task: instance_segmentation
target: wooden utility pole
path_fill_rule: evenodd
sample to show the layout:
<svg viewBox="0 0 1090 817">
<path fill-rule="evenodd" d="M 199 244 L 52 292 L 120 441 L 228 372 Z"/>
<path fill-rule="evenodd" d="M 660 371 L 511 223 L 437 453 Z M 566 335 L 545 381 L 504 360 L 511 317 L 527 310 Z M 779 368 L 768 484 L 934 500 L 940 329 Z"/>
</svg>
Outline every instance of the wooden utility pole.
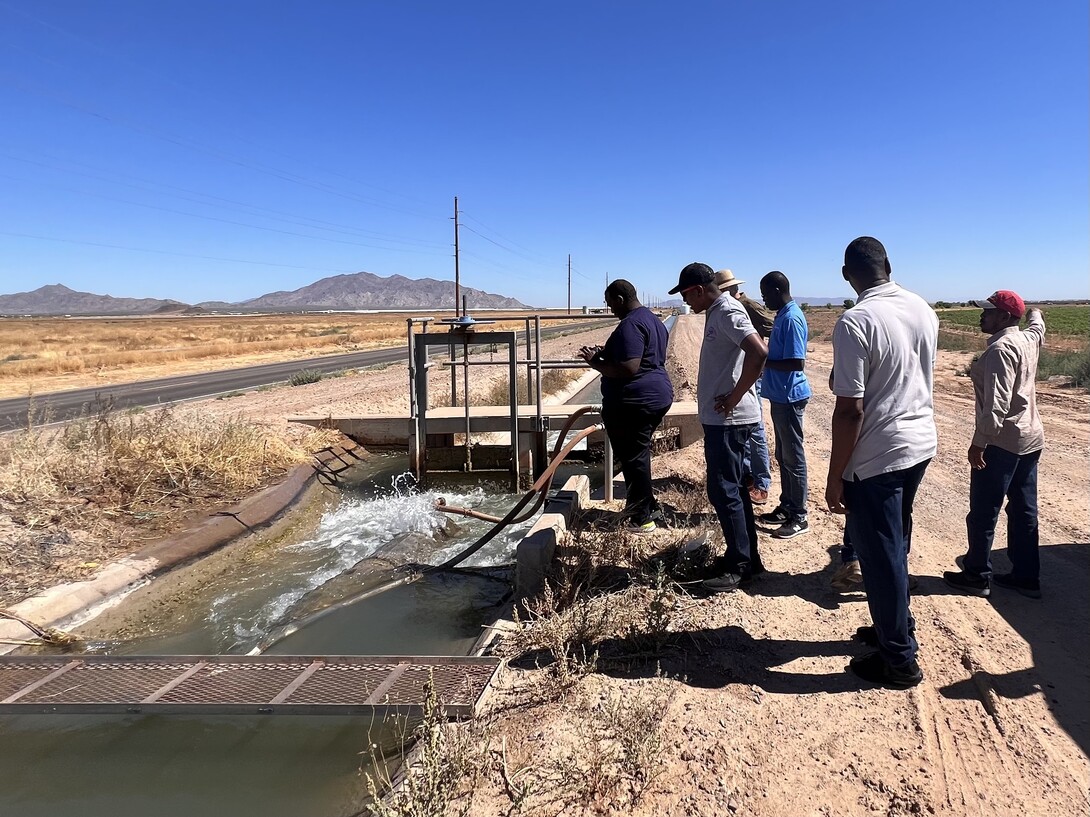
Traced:
<svg viewBox="0 0 1090 817">
<path fill-rule="evenodd" d="M 567 311 L 570 316 L 571 312 L 571 255 L 568 253 L 568 266 L 567 289 Z"/>
<path fill-rule="evenodd" d="M 460 307 L 461 302 L 460 291 L 459 248 L 458 200 L 457 195 L 454 198 L 454 250 L 455 272 L 455 317 L 460 317 Z"/>
</svg>

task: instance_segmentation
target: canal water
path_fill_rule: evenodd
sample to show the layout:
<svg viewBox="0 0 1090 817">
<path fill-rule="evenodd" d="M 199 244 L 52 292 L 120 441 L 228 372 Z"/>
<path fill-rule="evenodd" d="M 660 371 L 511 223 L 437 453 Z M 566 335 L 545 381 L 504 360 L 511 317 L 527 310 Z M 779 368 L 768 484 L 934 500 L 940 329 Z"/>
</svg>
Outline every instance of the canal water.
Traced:
<svg viewBox="0 0 1090 817">
<path fill-rule="evenodd" d="M 0 816 L 215 817 L 349 817 L 364 808 L 372 752 L 397 756 L 406 725 L 352 716 L 0 716 Z M 122 640 L 91 640 L 92 650 L 116 654 L 245 654 L 289 623 L 383 582 L 397 565 L 441 562 L 477 539 L 491 524 L 435 512 L 437 497 L 501 517 L 518 498 L 495 486 L 451 486 L 422 493 L 411 490 L 403 459 L 374 457 L 361 466 L 359 481 L 322 515 L 310 535 L 289 544 L 256 540 L 216 553 L 182 572 L 167 592 L 150 585 L 124 603 L 143 612 L 124 622 Z M 465 655 L 510 589 L 509 583 L 486 570 L 433 574 L 338 610 L 302 628 L 267 651 L 291 654 L 406 654 Z M 515 545 L 531 521 L 505 531 L 464 564 L 477 569 L 510 563 Z M 90 639 L 103 635 L 101 619 L 83 628 Z"/>
</svg>

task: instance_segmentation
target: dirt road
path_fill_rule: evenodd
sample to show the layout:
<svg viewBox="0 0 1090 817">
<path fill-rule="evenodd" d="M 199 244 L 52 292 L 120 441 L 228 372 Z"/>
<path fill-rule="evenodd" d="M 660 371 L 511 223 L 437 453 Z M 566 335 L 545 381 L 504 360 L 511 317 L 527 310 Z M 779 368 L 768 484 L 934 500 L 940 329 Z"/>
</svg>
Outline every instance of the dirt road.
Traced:
<svg viewBox="0 0 1090 817">
<path fill-rule="evenodd" d="M 1090 748 L 1090 492 L 1087 481 L 1090 401 L 1085 393 L 1044 388 L 1040 397 L 1048 444 L 1039 469 L 1043 600 L 1034 601 L 996 587 L 990 600 L 957 595 L 940 578 L 964 549 L 968 477 L 965 455 L 973 425 L 971 383 L 959 373 L 969 361 L 965 353 L 942 353 L 935 391 L 940 450 L 927 472 L 917 500 L 911 571 L 921 579 L 913 600 L 925 682 L 907 693 L 868 688 L 844 670 L 849 659 L 867 649 L 848 639 L 858 625 L 870 623 L 863 594 L 835 594 L 828 588 L 843 522 L 823 509 L 833 397 L 826 388 L 832 350 L 825 339 L 812 344 L 808 369 L 815 393 L 806 414 L 811 533 L 783 543 L 762 535 L 762 555 L 769 572 L 741 592 L 693 601 L 688 613 L 690 636 L 623 673 L 608 669 L 584 680 L 573 695 L 591 707 L 565 701 L 501 710 L 490 727 L 505 737 L 511 768 L 542 768 L 549 758 L 566 752 L 588 757 L 588 747 L 577 738 L 595 701 L 649 694 L 669 703 L 662 721 L 663 748 L 655 762 L 660 773 L 637 805 L 528 796 L 521 813 L 538 814 L 626 811 L 637 814 L 748 815 L 1077 815 L 1089 812 Z M 702 482 L 703 452 L 697 445 L 655 460 L 657 475 L 680 474 Z M 477 790 L 471 814 L 503 814 L 511 799 L 496 781 Z M 507 694 L 514 697 L 533 684 L 534 670 L 512 673 Z M 1002 517 L 996 539 L 997 570 L 1007 565 Z"/>
</svg>

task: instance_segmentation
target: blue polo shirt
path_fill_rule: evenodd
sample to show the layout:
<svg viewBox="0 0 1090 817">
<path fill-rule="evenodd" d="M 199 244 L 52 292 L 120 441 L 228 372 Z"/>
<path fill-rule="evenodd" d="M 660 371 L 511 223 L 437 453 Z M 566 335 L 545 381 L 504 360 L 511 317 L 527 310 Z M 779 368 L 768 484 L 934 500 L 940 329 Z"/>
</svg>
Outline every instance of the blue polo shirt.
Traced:
<svg viewBox="0 0 1090 817">
<path fill-rule="evenodd" d="M 808 328 L 803 311 L 793 299 L 779 309 L 775 317 L 768 343 L 768 360 L 805 359 L 808 339 Z M 807 377 L 803 371 L 781 371 L 765 366 L 761 382 L 761 396 L 773 402 L 782 403 L 793 403 L 809 398 L 812 393 Z"/>
<path fill-rule="evenodd" d="M 602 361 L 618 363 L 637 358 L 642 362 L 634 377 L 624 379 L 601 376 L 602 402 L 642 408 L 651 411 L 667 408 L 673 403 L 673 388 L 664 366 L 666 357 L 668 334 L 663 324 L 648 308 L 641 306 L 627 314 L 607 340 L 600 354 Z"/>
</svg>

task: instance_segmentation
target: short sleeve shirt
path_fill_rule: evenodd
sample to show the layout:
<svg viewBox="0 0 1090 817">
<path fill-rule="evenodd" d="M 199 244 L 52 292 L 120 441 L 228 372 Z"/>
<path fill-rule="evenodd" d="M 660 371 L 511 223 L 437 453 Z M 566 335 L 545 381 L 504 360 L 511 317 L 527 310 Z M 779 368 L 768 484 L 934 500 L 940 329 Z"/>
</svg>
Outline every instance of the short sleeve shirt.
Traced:
<svg viewBox="0 0 1090 817">
<path fill-rule="evenodd" d="M 933 457 L 938 449 L 933 406 L 933 375 L 937 346 L 938 321 L 935 312 L 922 298 L 890 281 L 863 291 L 856 305 L 838 319 L 833 332 L 833 391 L 837 396 L 863 399 L 863 420 L 858 439 L 843 476 L 846 480 L 863 479 L 910 467 Z"/>
<path fill-rule="evenodd" d="M 731 393 L 741 376 L 744 359 L 741 343 L 750 335 L 757 334 L 742 304 L 724 292 L 706 311 L 704 336 L 700 354 L 697 391 L 699 419 L 703 425 L 741 425 L 757 423 L 761 416 L 760 405 L 754 389 L 750 389 L 736 407 L 725 416 L 714 409 L 716 397 Z"/>
<path fill-rule="evenodd" d="M 641 362 L 636 375 L 626 379 L 602 376 L 601 383 L 603 402 L 641 408 L 651 411 L 669 407 L 673 401 L 673 388 L 664 366 L 668 339 L 668 334 L 663 324 L 647 307 L 641 306 L 626 315 L 607 340 L 601 353 L 601 359 L 612 364 L 639 358 Z"/>
<path fill-rule="evenodd" d="M 774 320 L 768 343 L 768 361 L 778 360 L 805 359 L 808 339 L 808 326 L 804 315 L 798 304 L 792 300 L 779 309 Z M 811 397 L 811 389 L 804 371 L 782 371 L 766 366 L 761 381 L 761 395 L 768 400 L 779 403 L 795 403 Z"/>
</svg>

